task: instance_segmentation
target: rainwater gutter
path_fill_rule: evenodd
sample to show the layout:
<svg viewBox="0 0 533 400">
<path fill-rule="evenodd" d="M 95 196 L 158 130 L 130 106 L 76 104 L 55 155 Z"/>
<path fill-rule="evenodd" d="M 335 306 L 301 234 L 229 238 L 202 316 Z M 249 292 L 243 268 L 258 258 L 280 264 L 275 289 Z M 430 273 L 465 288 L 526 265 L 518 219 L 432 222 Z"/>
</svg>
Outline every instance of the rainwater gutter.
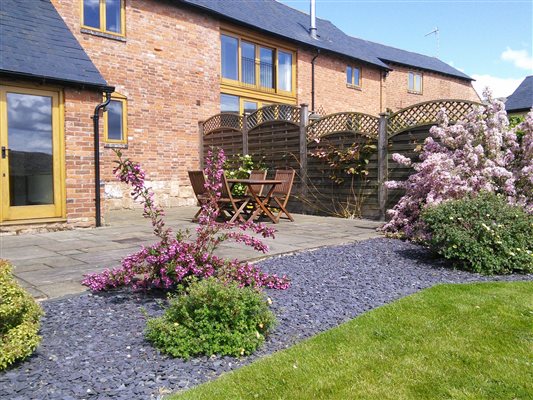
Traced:
<svg viewBox="0 0 533 400">
<path fill-rule="evenodd" d="M 95 107 L 94 114 L 92 117 L 93 121 L 94 137 L 94 147 L 95 189 L 95 217 L 96 227 L 101 227 L 101 205 L 100 182 L 100 137 L 99 128 L 100 110 L 105 109 L 111 100 L 111 91 L 105 91 L 105 97 L 106 97 L 105 101 L 99 104 Z"/>
</svg>

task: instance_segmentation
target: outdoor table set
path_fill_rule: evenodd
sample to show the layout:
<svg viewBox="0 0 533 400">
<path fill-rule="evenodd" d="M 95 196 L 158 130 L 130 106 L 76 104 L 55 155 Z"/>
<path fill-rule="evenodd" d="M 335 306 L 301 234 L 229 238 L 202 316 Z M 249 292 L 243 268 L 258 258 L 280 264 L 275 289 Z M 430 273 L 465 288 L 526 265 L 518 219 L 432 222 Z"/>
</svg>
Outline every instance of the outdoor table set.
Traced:
<svg viewBox="0 0 533 400">
<path fill-rule="evenodd" d="M 295 170 L 277 170 L 273 179 L 266 179 L 266 171 L 252 171 L 248 179 L 229 179 L 223 176 L 221 195 L 216 204 L 220 215 L 227 218 L 230 223 L 238 220 L 242 222 L 249 221 L 265 216 L 274 223 L 278 223 L 284 213 L 289 220 L 295 221 L 286 208 L 290 196 L 295 174 Z M 189 176 L 199 207 L 212 200 L 205 187 L 205 177 L 203 171 L 189 171 Z M 243 185 L 246 189 L 243 196 L 233 195 L 232 188 L 238 184 Z M 201 208 L 192 219 L 196 220 L 200 213 Z"/>
</svg>

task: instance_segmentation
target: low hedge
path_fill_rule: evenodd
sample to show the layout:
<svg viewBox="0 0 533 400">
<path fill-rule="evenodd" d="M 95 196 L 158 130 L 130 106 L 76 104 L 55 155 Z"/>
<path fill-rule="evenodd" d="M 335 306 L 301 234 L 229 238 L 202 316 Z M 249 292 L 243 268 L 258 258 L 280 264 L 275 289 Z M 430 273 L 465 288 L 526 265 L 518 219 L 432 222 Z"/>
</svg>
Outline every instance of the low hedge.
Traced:
<svg viewBox="0 0 533 400">
<path fill-rule="evenodd" d="M 40 318 L 43 313 L 42 309 L 29 293 L 22 288 L 13 278 L 11 265 L 6 261 L 0 259 L 0 371 L 5 369 L 17 361 L 21 360 L 31 355 L 38 345 L 41 339 L 38 335 L 40 324 Z"/>
<path fill-rule="evenodd" d="M 422 218 L 429 230 L 431 237 L 429 244 L 432 249 L 442 256 L 452 261 L 456 266 L 467 270 L 486 274 L 533 273 L 533 216 L 526 213 L 522 207 L 508 204 L 504 197 L 489 193 L 482 193 L 476 196 L 446 202 L 434 207 L 427 208 L 422 214 Z"/>
<path fill-rule="evenodd" d="M 210 277 L 190 285 L 185 294 L 178 295 L 170 300 L 170 304 L 163 316 L 151 319 L 147 321 L 146 337 L 151 342 L 162 352 L 175 357 L 188 358 L 199 355 L 223 355 L 240 356 L 253 353 L 264 341 L 265 337 L 274 325 L 276 321 L 263 294 L 249 287 L 242 288 L 234 283 L 224 284 Z"/>
</svg>

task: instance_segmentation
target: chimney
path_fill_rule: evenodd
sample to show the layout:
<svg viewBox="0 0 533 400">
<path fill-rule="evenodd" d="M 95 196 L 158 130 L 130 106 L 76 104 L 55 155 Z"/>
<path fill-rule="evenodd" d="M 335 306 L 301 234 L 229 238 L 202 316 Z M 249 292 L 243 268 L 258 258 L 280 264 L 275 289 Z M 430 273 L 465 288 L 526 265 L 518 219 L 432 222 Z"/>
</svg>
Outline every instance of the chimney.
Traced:
<svg viewBox="0 0 533 400">
<path fill-rule="evenodd" d="M 309 33 L 310 31 L 310 35 L 313 39 L 317 39 L 316 17 L 316 7 L 315 0 L 311 0 L 310 3 L 310 28 Z"/>
</svg>

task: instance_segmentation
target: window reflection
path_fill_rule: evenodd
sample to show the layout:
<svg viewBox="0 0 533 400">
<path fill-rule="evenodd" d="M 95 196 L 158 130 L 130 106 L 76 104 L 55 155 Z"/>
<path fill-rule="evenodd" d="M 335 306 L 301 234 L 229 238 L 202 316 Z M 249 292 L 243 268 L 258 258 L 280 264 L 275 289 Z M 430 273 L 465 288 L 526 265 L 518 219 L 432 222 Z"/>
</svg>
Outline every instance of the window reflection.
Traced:
<svg viewBox="0 0 533 400">
<path fill-rule="evenodd" d="M 121 30 L 121 0 L 106 0 L 105 4 L 106 10 L 106 30 L 112 32 L 118 33 L 122 33 Z"/>
<path fill-rule="evenodd" d="M 274 72 L 273 57 L 273 50 L 268 48 L 260 47 L 260 82 L 262 87 L 269 88 L 274 88 L 273 70 Z"/>
<path fill-rule="evenodd" d="M 120 141 L 124 140 L 123 117 L 123 105 L 121 101 L 112 100 L 107 107 L 107 140 Z"/>
<path fill-rule="evenodd" d="M 92 28 L 100 29 L 100 0 L 83 0 L 83 22 L 85 26 L 94 27 Z"/>
<path fill-rule="evenodd" d="M 53 148 L 52 97 L 13 93 L 7 93 L 7 112 L 9 177 L 10 193 L 10 206 L 53 204 Z"/>
<path fill-rule="evenodd" d="M 221 57 L 222 65 L 222 77 L 227 79 L 238 80 L 238 39 L 230 37 L 225 35 L 221 35 L 221 41 L 222 53 Z"/>
<path fill-rule="evenodd" d="M 278 56 L 278 86 L 280 90 L 288 91 L 292 91 L 292 54 L 281 51 L 279 51 Z"/>
<path fill-rule="evenodd" d="M 221 112 L 239 112 L 239 97 L 237 96 L 229 95 L 225 94 L 221 94 L 220 99 L 221 97 Z"/>
<path fill-rule="evenodd" d="M 241 46 L 241 58 L 242 78 L 242 82 L 249 84 L 255 85 L 256 78 L 255 77 L 255 45 L 242 41 Z"/>
</svg>

